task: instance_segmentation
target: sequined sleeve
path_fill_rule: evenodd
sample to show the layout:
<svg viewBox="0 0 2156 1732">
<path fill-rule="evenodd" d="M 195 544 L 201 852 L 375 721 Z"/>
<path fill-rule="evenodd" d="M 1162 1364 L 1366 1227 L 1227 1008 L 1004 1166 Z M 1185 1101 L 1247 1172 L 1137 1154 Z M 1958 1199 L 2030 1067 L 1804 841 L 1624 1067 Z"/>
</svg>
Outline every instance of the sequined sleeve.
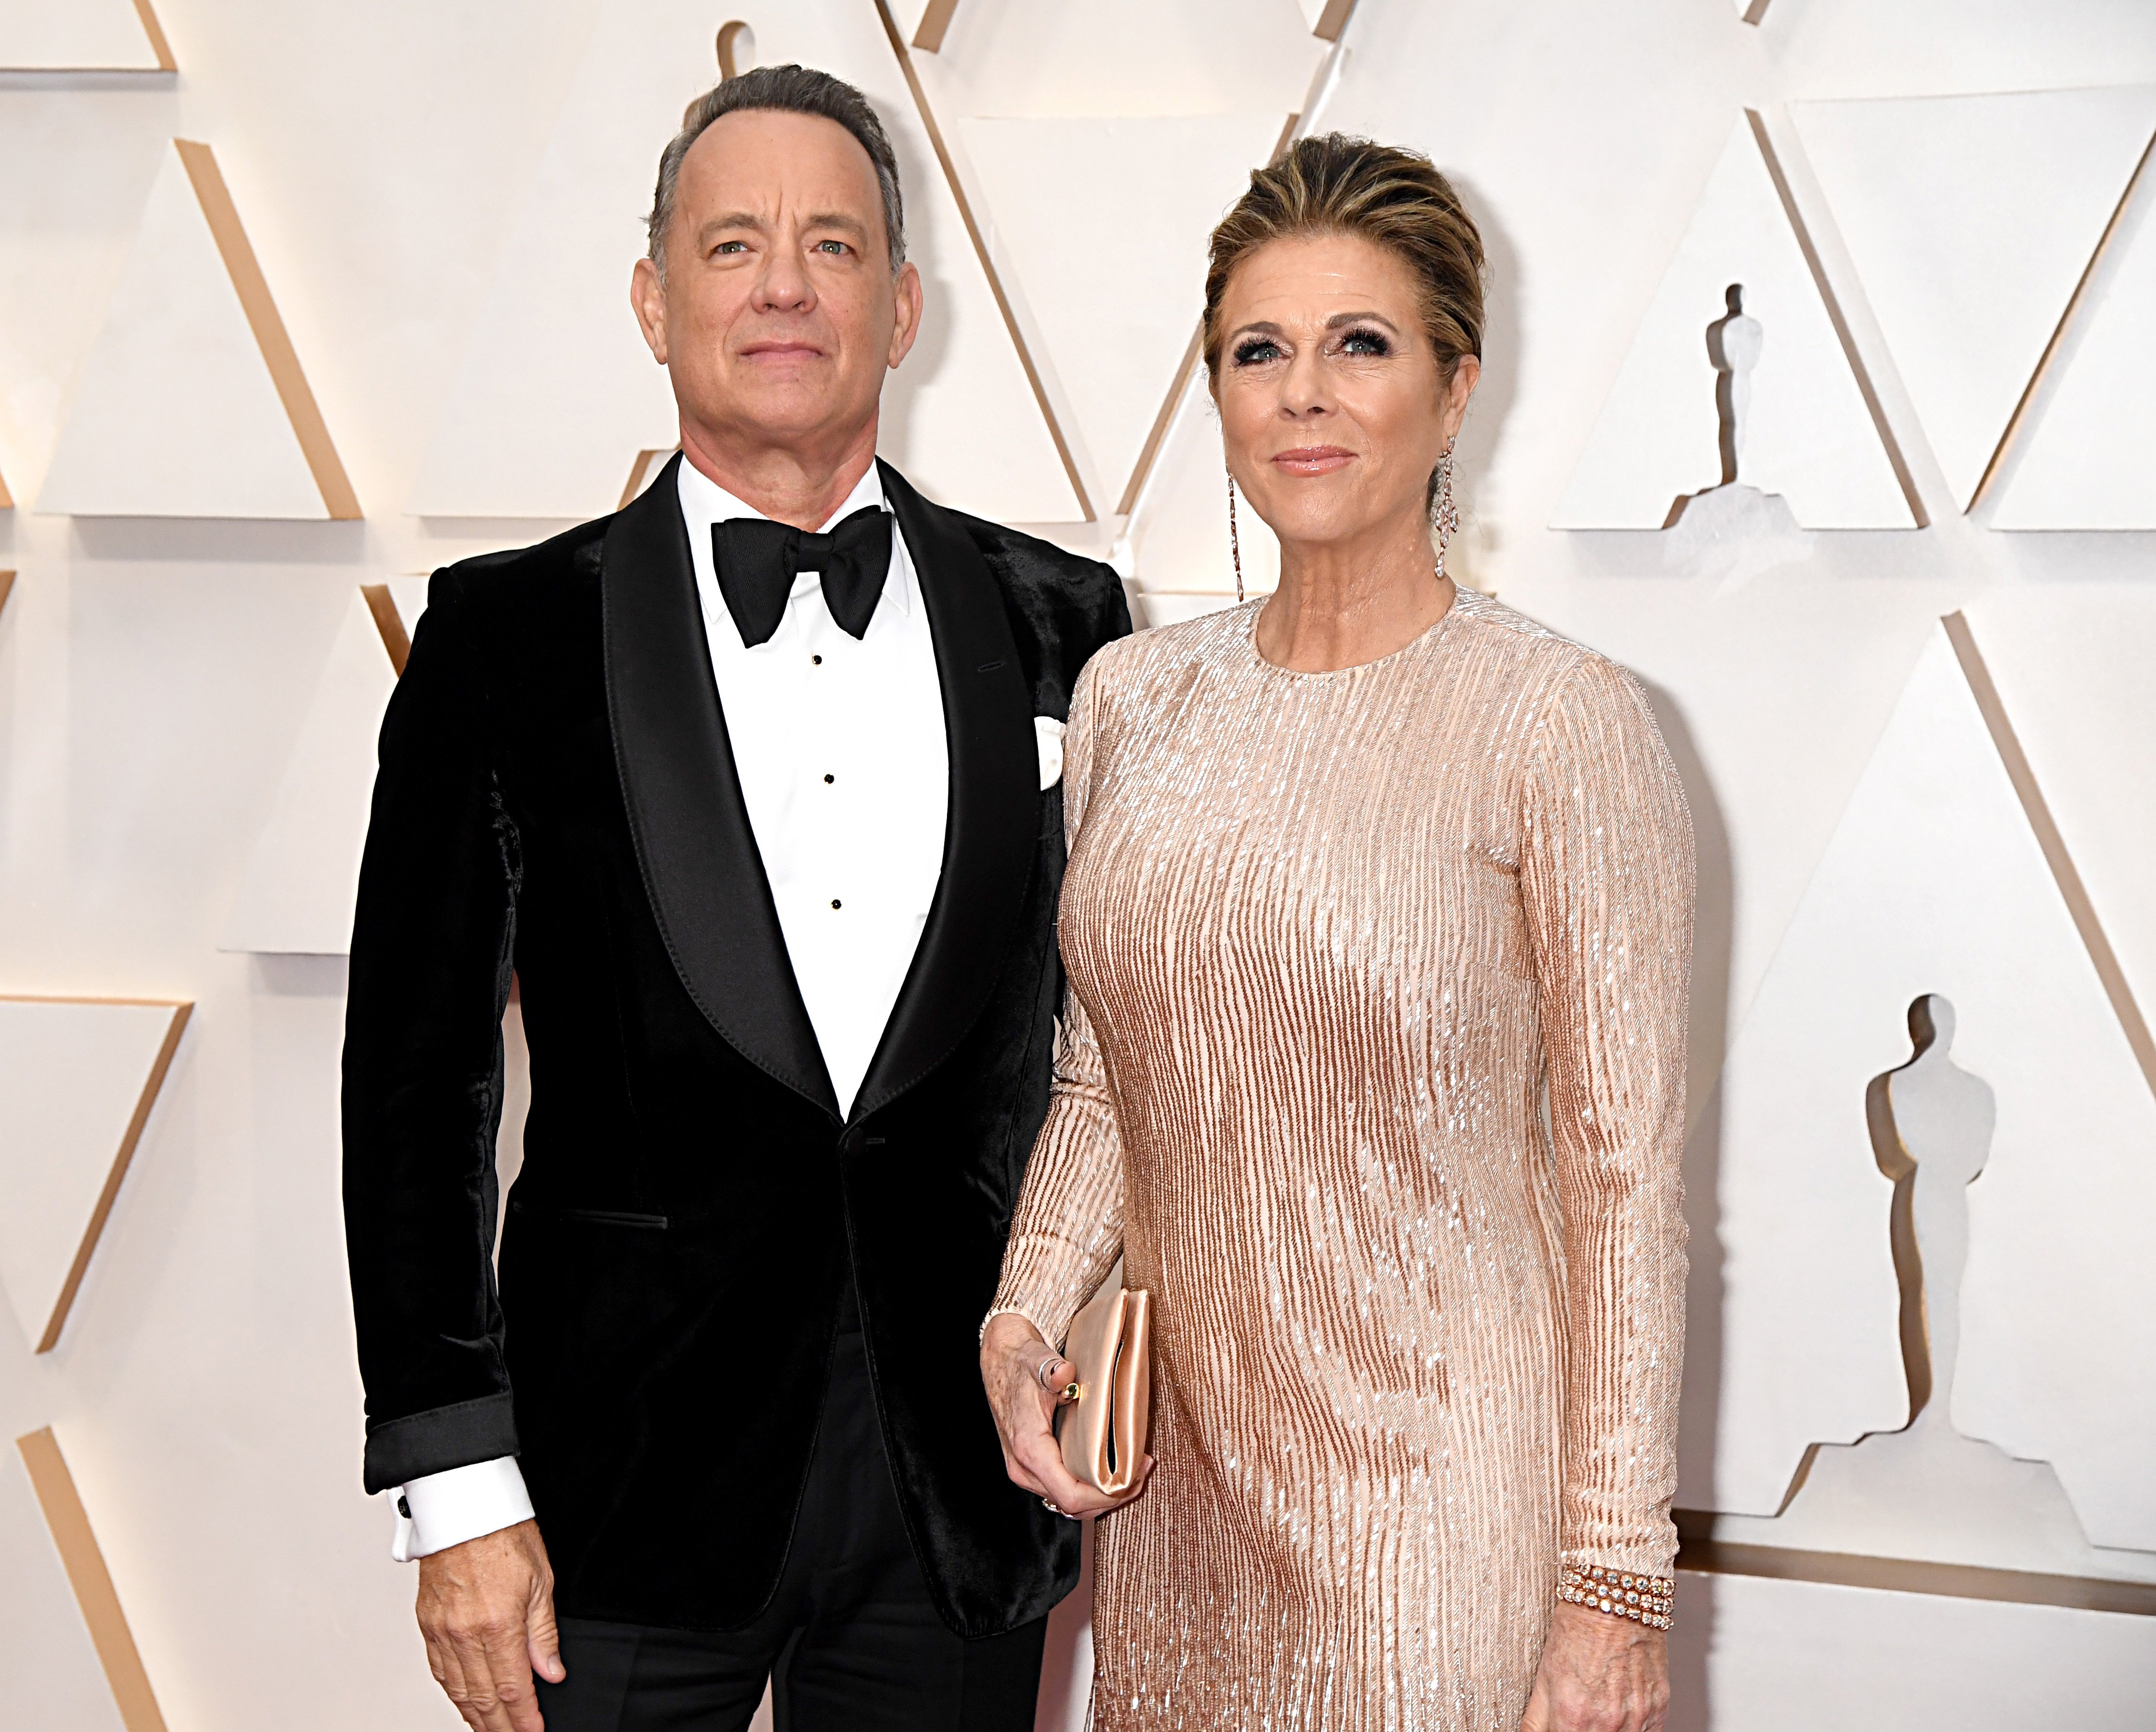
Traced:
<svg viewBox="0 0 2156 1732">
<path fill-rule="evenodd" d="M 1671 1519 L 1686 1263 L 1681 1176 L 1694 887 L 1693 833 L 1681 787 L 1642 692 L 1620 669 L 1590 655 L 1574 666 L 1548 704 L 1525 771 L 1521 890 L 1539 986 L 1556 1188 L 1563 1216 L 1565 1353 L 1561 1522 L 1563 1597 L 1634 1616 L 1664 1623 L 1676 1542 Z"/>
<path fill-rule="evenodd" d="M 1023 1314 L 1051 1344 L 1062 1345 L 1071 1318 L 1099 1285 L 1122 1251 L 1124 1217 L 1123 1150 L 1102 1054 L 1084 1005 L 1066 988 L 1056 1046 L 1050 1106 L 1030 1157 L 991 1316 L 1003 1311 Z M 1064 798 L 1068 849 L 1075 852 L 1095 771 L 1096 705 L 1100 662 L 1097 658 L 1082 674 L 1073 698 L 1065 744 Z"/>
</svg>

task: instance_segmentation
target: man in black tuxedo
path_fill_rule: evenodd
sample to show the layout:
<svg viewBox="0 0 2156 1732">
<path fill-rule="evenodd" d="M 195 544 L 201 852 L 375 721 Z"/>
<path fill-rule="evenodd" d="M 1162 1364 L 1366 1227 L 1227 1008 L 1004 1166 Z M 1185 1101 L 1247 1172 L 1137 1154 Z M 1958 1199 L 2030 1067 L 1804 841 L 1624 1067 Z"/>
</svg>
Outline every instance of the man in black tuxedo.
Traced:
<svg viewBox="0 0 2156 1732">
<path fill-rule="evenodd" d="M 624 510 L 535 546 L 439 571 L 384 727 L 352 954 L 343 1107 L 347 1239 L 367 1413 L 366 1486 L 399 1494 L 398 1555 L 420 1559 L 419 1618 L 434 1671 L 471 1726 L 496 1732 L 745 1727 L 770 1678 L 782 1727 L 1030 1728 L 1047 1612 L 1075 1580 L 1077 1532 L 1009 1481 L 978 1376 L 975 1343 L 1049 1086 L 1062 844 L 1059 726 L 1081 665 L 1130 621 L 1109 568 L 927 501 L 874 455 L 881 378 L 906 355 L 921 314 L 890 146 L 865 99 L 826 74 L 776 67 L 729 80 L 693 105 L 665 156 L 634 307 L 679 401 L 683 453 Z M 532 1102 L 495 1274 L 495 1146 L 502 1089 L 501 1018 L 515 976 L 531 1057 Z"/>
</svg>

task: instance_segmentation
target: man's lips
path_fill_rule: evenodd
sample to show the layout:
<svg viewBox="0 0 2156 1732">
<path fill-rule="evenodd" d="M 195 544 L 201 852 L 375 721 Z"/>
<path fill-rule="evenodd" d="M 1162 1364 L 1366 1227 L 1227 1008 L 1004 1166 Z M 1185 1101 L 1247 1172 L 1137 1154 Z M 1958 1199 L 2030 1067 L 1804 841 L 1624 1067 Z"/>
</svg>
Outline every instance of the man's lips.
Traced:
<svg viewBox="0 0 2156 1732">
<path fill-rule="evenodd" d="M 788 359 L 820 358 L 824 351 L 814 346 L 798 341 L 768 341 L 747 345 L 740 352 L 744 358 L 784 360 Z"/>
<path fill-rule="evenodd" d="M 1355 453 L 1343 448 L 1331 445 L 1294 448 L 1276 453 L 1270 460 L 1276 466 L 1295 474 L 1317 475 L 1338 469 L 1355 459 Z"/>
</svg>

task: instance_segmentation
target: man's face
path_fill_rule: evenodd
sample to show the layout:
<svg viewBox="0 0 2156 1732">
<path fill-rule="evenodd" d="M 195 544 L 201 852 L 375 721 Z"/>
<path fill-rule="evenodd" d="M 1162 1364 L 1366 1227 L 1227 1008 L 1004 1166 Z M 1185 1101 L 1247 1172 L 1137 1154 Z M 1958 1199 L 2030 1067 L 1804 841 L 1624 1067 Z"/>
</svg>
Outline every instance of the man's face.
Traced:
<svg viewBox="0 0 2156 1732">
<path fill-rule="evenodd" d="M 726 115 L 704 131 L 683 160 L 665 249 L 664 284 L 647 260 L 639 263 L 632 297 L 654 355 L 668 367 L 683 417 L 728 442 L 793 446 L 848 443 L 873 427 L 883 377 L 909 350 L 918 324 L 921 289 L 911 264 L 893 278 L 875 167 L 864 148 L 835 121 L 788 112 L 744 110 Z"/>
</svg>

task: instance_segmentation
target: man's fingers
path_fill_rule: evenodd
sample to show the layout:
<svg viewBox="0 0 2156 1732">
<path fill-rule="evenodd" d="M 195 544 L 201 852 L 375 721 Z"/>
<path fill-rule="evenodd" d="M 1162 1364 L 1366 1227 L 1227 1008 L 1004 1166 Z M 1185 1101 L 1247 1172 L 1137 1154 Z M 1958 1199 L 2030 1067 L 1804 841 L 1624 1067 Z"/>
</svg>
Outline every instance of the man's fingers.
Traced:
<svg viewBox="0 0 2156 1732">
<path fill-rule="evenodd" d="M 501 1709 L 502 1722 L 511 1732 L 543 1732 L 543 1719 L 537 1706 L 530 1657 L 528 1626 L 521 1619 L 513 1627 L 506 1624 L 488 1628 L 485 1633 L 486 1658 L 493 1695 Z"/>
<path fill-rule="evenodd" d="M 567 1673 L 559 1657 L 558 1632 L 551 1591 L 551 1583 L 543 1581 L 535 1586 L 535 1598 L 527 1622 L 526 1642 L 527 1658 L 532 1670 L 552 1684 L 564 1682 Z"/>
<path fill-rule="evenodd" d="M 495 1673 L 492 1652 L 509 1632 L 503 1627 L 482 1624 L 452 1632 L 451 1641 L 462 1672 L 466 1693 L 456 1703 L 470 1723 L 480 1732 L 524 1732 L 514 1724 Z M 516 1642 L 521 1660 L 521 1641 Z"/>
</svg>

